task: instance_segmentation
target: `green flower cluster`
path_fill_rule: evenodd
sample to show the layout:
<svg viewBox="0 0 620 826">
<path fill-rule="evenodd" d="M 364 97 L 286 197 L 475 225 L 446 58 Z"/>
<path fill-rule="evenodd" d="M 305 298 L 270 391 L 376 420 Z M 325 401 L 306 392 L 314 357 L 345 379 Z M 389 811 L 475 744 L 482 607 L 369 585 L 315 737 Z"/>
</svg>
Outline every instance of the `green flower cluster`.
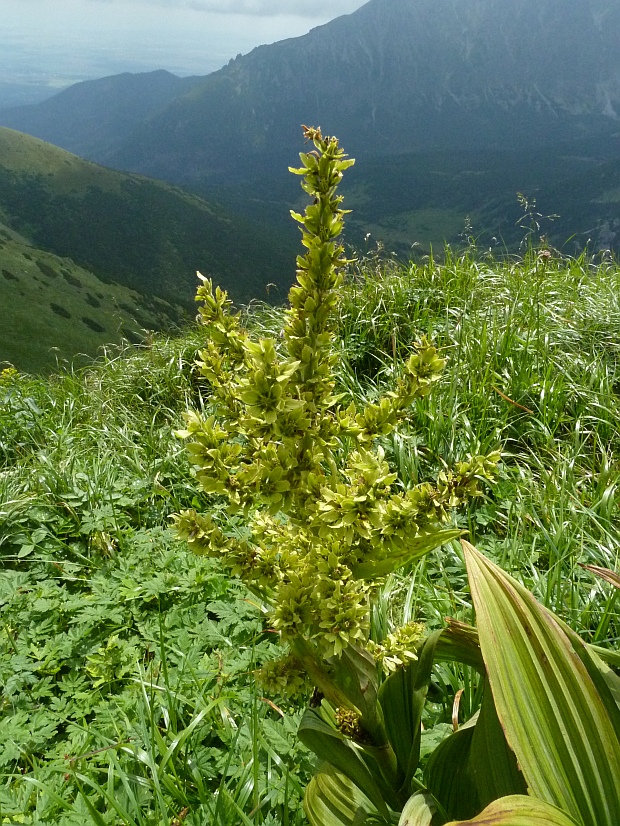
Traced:
<svg viewBox="0 0 620 826">
<path fill-rule="evenodd" d="M 425 637 L 425 625 L 415 622 L 411 622 L 390 633 L 380 644 L 373 641 L 368 641 L 367 648 L 385 673 L 390 673 L 412 661 L 417 660 L 417 651 Z"/>
<path fill-rule="evenodd" d="M 302 187 L 314 199 L 303 215 L 293 213 L 301 228 L 306 255 L 297 258 L 297 283 L 291 288 L 285 325 L 279 338 L 252 339 L 224 293 L 204 277 L 196 295 L 207 340 L 197 363 L 202 378 L 209 387 L 210 406 L 206 414 L 190 411 L 180 435 L 185 438 L 203 492 L 223 499 L 227 515 L 242 512 L 244 531 L 232 529 L 232 521 L 187 511 L 176 517 L 177 530 L 195 552 L 220 558 L 268 607 L 271 624 L 314 680 L 320 681 L 324 663 L 339 658 L 348 646 L 366 647 L 369 636 L 369 609 L 372 592 L 381 577 L 459 534 L 442 528 L 451 507 L 477 492 L 479 480 L 490 476 L 498 456 L 476 457 L 441 474 L 436 484 L 425 483 L 408 490 L 399 489 L 377 440 L 395 428 L 407 415 L 412 402 L 429 394 L 445 366 L 434 347 L 424 340 L 415 346 L 392 392 L 359 410 L 353 405 L 344 408 L 335 392 L 335 312 L 346 258 L 337 240 L 343 228 L 342 198 L 335 193 L 344 171 L 352 165 L 334 137 L 323 137 L 318 129 L 305 129 L 316 150 L 300 155 L 303 167 L 292 171 L 304 177 Z M 379 657 L 388 670 L 413 655 L 413 639 L 406 635 L 389 642 Z M 281 684 L 290 660 L 270 667 L 268 678 Z"/>
<path fill-rule="evenodd" d="M 308 687 L 306 675 L 300 660 L 291 654 L 277 659 L 267 661 L 255 674 L 258 680 L 267 692 L 274 694 L 279 694 L 291 698 L 299 697 L 306 693 Z"/>
<path fill-rule="evenodd" d="M 360 725 L 360 715 L 356 711 L 346 708 L 339 707 L 335 713 L 335 723 L 338 730 L 348 738 L 357 741 L 361 741 L 364 737 L 364 732 Z"/>
</svg>

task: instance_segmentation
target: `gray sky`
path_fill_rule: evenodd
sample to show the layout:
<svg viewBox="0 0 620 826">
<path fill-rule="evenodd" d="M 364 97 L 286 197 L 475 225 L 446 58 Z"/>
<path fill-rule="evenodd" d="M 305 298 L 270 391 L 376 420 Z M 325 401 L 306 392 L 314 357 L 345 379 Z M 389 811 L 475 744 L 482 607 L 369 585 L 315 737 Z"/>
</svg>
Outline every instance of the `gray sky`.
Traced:
<svg viewBox="0 0 620 826">
<path fill-rule="evenodd" d="M 220 67 L 237 54 L 247 52 L 257 45 L 303 34 L 313 27 L 358 9 L 367 0 L 0 0 L 0 82 L 47 82 L 59 88 L 77 80 L 125 71 L 143 71 L 164 68 L 179 74 L 204 74 Z"/>
</svg>

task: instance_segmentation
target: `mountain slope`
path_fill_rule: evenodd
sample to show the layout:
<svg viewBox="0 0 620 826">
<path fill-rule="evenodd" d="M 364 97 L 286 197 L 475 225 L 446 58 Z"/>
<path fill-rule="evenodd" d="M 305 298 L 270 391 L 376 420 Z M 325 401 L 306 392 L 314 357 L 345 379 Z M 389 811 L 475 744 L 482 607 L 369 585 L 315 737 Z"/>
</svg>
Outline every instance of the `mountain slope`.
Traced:
<svg viewBox="0 0 620 826">
<path fill-rule="evenodd" d="M 282 163 L 298 144 L 299 123 L 314 123 L 339 136 L 352 153 L 385 153 L 439 149 L 517 148 L 617 130 L 620 110 L 620 5 L 612 0 L 522 0 L 517 4 L 501 0 L 373 0 L 354 13 L 337 19 L 298 38 L 258 48 L 206 78 L 136 130 L 108 159 L 113 165 L 191 184 L 248 175 L 261 162 Z"/>
<path fill-rule="evenodd" d="M 302 36 L 255 49 L 206 77 L 181 80 L 161 72 L 79 84 L 41 104 L 0 114 L 0 123 L 25 131 L 110 165 L 194 186 L 243 179 L 265 164 L 271 170 L 296 157 L 300 123 L 320 124 L 326 132 L 337 134 L 350 151 L 356 154 L 521 147 L 618 131 L 620 109 L 620 5 L 614 0 L 389 0 L 371 0 L 366 5 Z M 123 111 L 123 119 L 110 116 L 112 111 Z"/>
<path fill-rule="evenodd" d="M 348 237 L 359 244 L 367 232 L 402 251 L 418 240 L 425 245 L 456 239 L 469 215 L 490 238 L 497 234 L 509 244 L 516 239 L 516 191 L 538 197 L 545 212 L 558 212 L 567 219 L 555 224 L 558 244 L 573 234 L 582 239 L 604 237 L 615 219 L 615 202 L 605 195 L 605 179 L 595 176 L 601 188 L 580 205 L 577 188 L 583 172 L 613 161 L 620 153 L 620 5 L 615 0 L 371 0 L 366 5 L 301 37 L 258 48 L 172 95 L 166 104 L 120 128 L 106 130 L 105 147 L 91 148 L 93 157 L 107 164 L 171 181 L 221 202 L 253 219 L 256 214 L 282 232 L 283 244 L 295 243 L 286 207 L 297 205 L 300 190 L 285 168 L 297 162 L 301 123 L 320 124 L 325 132 L 334 133 L 358 163 L 346 183 L 355 212 L 348 226 Z M 93 121 L 78 114 L 85 101 L 76 99 L 71 115 L 71 135 L 52 134 L 33 106 L 12 113 L 50 139 L 87 143 Z M 119 77 L 113 96 L 101 103 L 105 113 L 130 81 Z M 100 86 L 83 83 L 80 94 L 97 98 Z M 59 95 L 45 103 L 50 113 L 64 101 Z"/>
<path fill-rule="evenodd" d="M 153 72 L 134 74 L 127 73 L 95 80 L 78 83 L 37 104 L 0 110 L 0 125 L 35 136 L 85 158 L 103 162 L 107 154 L 132 132 L 136 127 L 164 108 L 171 100 L 192 88 L 201 78 L 180 78 L 166 71 L 161 70 Z"/>
<path fill-rule="evenodd" d="M 173 306 L 161 299 L 145 296 L 118 284 L 105 283 L 70 259 L 62 258 L 35 248 L 5 225 L 0 223 L 0 301 L 2 308 L 2 322 L 0 326 L 0 370 L 10 363 L 22 371 L 39 372 L 55 369 L 58 363 L 81 361 L 99 354 L 102 346 L 119 343 L 124 339 L 134 343 L 144 340 L 144 330 L 160 330 L 179 325 L 186 317 L 181 308 Z"/>
<path fill-rule="evenodd" d="M 219 207 L 171 186 L 135 175 L 126 175 L 86 161 L 34 138 L 0 127 L 0 220 L 24 236 L 35 246 L 61 256 L 69 256 L 104 280 L 119 282 L 140 292 L 191 306 L 196 284 L 196 269 L 212 276 L 238 300 L 246 301 L 253 297 L 265 297 L 267 283 L 274 283 L 285 291 L 294 276 L 294 252 L 276 237 L 247 221 L 231 217 Z"/>
</svg>

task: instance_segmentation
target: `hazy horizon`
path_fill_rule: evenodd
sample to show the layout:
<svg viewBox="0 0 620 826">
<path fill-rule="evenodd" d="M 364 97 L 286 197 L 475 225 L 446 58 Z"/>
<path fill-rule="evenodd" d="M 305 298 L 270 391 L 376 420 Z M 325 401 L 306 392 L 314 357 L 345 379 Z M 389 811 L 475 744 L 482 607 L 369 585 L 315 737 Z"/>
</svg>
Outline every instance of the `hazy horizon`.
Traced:
<svg viewBox="0 0 620 826">
<path fill-rule="evenodd" d="M 233 0 L 63 0 L 62 5 L 55 0 L 2 0 L 2 26 L 0 32 L 0 106 L 33 101 L 79 81 L 128 71 L 137 72 L 165 69 L 179 75 L 202 75 L 218 69 L 238 54 L 244 54 L 259 45 L 302 35 L 314 27 L 361 7 L 366 0 Z"/>
</svg>

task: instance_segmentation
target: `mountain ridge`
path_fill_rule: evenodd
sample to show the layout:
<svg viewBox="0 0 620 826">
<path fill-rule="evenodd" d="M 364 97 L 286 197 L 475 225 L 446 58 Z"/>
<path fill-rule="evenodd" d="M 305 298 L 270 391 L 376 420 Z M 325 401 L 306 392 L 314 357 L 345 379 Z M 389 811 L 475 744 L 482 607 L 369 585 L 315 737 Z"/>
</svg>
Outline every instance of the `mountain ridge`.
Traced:
<svg viewBox="0 0 620 826">
<path fill-rule="evenodd" d="M 418 241 L 437 243 L 437 230 L 451 227 L 447 241 L 455 241 L 468 215 L 481 221 L 488 236 L 514 237 L 516 191 L 549 202 L 549 212 L 562 212 L 562 196 L 570 200 L 569 216 L 577 225 L 556 224 L 558 244 L 571 235 L 587 239 L 617 219 L 602 177 L 580 212 L 576 192 L 583 162 L 565 163 L 557 158 L 582 155 L 592 165 L 612 163 L 620 151 L 620 3 L 614 0 L 371 0 L 356 11 L 311 30 L 306 35 L 257 48 L 204 78 L 194 78 L 154 112 L 107 136 L 95 159 L 114 167 L 163 179 L 225 204 L 251 221 L 257 215 L 281 230 L 288 245 L 294 241 L 287 208 L 298 206 L 299 190 L 285 168 L 297 164 L 301 123 L 316 125 L 335 135 L 358 163 L 345 187 L 354 189 L 367 164 L 376 180 L 383 162 L 394 197 L 386 212 L 359 197 L 349 231 L 357 245 L 368 231 L 382 231 L 403 250 Z M 461 199 L 445 193 L 445 175 L 453 175 L 455 163 L 466 176 L 471 153 L 487 153 L 487 163 L 470 180 Z M 432 153 L 444 153 L 435 180 L 425 167 Z M 72 140 L 81 141 L 79 112 L 74 114 Z M 505 175 L 493 158 L 503 152 L 511 174 Z M 420 184 L 428 196 L 425 206 L 410 191 Z M 494 176 L 497 188 L 489 201 L 489 176 Z M 438 218 L 427 233 L 429 208 Z M 368 189 L 381 194 L 377 179 Z M 548 160 L 547 170 L 539 168 L 542 157 Z M 457 192 L 463 191 L 459 179 L 453 178 Z M 84 85 L 82 93 L 98 89 Z"/>
<path fill-rule="evenodd" d="M 209 181 L 246 176 L 257 163 L 294 159 L 301 123 L 321 124 L 325 132 L 337 134 L 352 153 L 389 153 L 440 149 L 521 148 L 530 144 L 595 135 L 620 129 L 620 52 L 615 45 L 620 38 L 620 5 L 607 0 L 519 0 L 517 4 L 494 0 L 371 0 L 356 11 L 315 28 L 303 36 L 258 47 L 203 78 L 175 79 L 156 73 L 133 76 L 133 88 L 154 88 L 163 83 L 168 91 L 147 97 L 151 111 L 136 114 L 129 127 L 107 136 L 98 148 L 90 142 L 87 157 L 121 168 L 188 185 L 206 185 Z M 79 90 L 74 87 L 39 105 L 0 113 L 0 123 L 28 132 L 36 119 L 40 137 L 75 151 L 87 141 L 91 120 L 82 125 L 69 118 L 72 134 L 59 141 L 42 115 L 69 103 Z M 110 106 L 101 95 L 111 78 L 79 85 L 107 113 Z"/>
<path fill-rule="evenodd" d="M 134 74 L 127 72 L 98 79 L 80 82 L 69 87 L 39 103 L 26 106 L 0 109 L 0 125 L 30 134 L 89 160 L 104 162 L 106 155 L 119 140 L 119 135 L 129 135 L 139 123 L 150 118 L 175 98 L 203 79 L 198 77 L 180 78 L 164 69 L 151 72 Z"/>
<path fill-rule="evenodd" d="M 293 277 L 286 249 L 280 249 L 280 237 L 272 237 L 259 226 L 231 215 L 219 206 L 172 185 L 134 174 L 123 173 L 86 160 L 33 137 L 0 127 L 0 209 L 10 218 L 6 222 L 36 245 L 62 256 L 70 256 L 105 279 L 121 281 L 131 288 L 190 305 L 195 291 L 195 273 L 198 268 L 216 276 L 238 302 L 265 294 L 265 285 L 274 281 L 284 288 Z"/>
<path fill-rule="evenodd" d="M 357 11 L 315 29 L 301 37 L 258 48 L 205 78 L 188 94 L 177 98 L 129 137 L 109 158 L 110 163 L 165 178 L 172 173 L 181 184 L 249 172 L 255 162 L 269 154 L 279 161 L 298 141 L 300 122 L 320 124 L 326 132 L 337 134 L 352 153 L 385 153 L 455 148 L 514 148 L 618 130 L 620 106 L 620 51 L 611 47 L 620 37 L 620 9 L 603 0 L 521 0 L 517 7 L 495 0 L 372 0 Z M 606 26 L 596 25 L 606 10 Z M 570 19 L 558 32 L 558 21 Z M 492 34 L 503 30 L 501 42 Z"/>
</svg>

